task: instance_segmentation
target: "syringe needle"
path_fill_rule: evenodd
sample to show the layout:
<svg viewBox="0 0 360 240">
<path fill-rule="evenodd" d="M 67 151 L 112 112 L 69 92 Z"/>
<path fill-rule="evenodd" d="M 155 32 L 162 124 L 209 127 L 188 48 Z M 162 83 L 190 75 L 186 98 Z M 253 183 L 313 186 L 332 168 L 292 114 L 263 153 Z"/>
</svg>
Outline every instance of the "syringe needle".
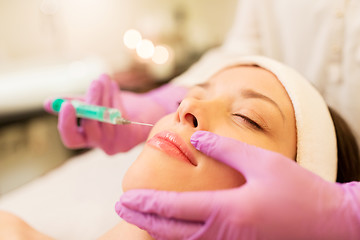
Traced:
<svg viewBox="0 0 360 240">
<path fill-rule="evenodd" d="M 151 127 L 155 125 L 146 123 L 135 122 L 132 121 L 129 123 L 134 124 L 147 126 L 151 126 Z"/>
<path fill-rule="evenodd" d="M 155 125 L 146 123 L 135 122 L 122 118 L 117 118 L 116 120 L 116 124 L 122 124 L 120 125 L 127 124 L 134 124 L 147 126 L 151 126 L 151 127 Z"/>
</svg>

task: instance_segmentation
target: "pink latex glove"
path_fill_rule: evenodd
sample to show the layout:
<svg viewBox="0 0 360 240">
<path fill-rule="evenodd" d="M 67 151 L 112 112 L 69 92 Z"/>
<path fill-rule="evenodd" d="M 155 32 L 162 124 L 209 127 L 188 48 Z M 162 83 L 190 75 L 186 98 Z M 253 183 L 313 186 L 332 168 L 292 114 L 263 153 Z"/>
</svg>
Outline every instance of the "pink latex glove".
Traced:
<svg viewBox="0 0 360 240">
<path fill-rule="evenodd" d="M 158 120 L 165 115 L 176 110 L 178 106 L 178 102 L 182 100 L 187 91 L 185 88 L 168 84 L 160 88 L 144 94 L 137 94 L 129 92 L 120 92 L 117 84 L 104 74 L 99 79 L 92 82 L 84 99 L 86 103 L 90 104 L 116 108 L 120 110 L 126 119 L 138 122 L 150 123 L 154 124 Z M 152 127 L 131 124 L 125 125 L 114 125 L 87 119 L 81 119 L 81 125 L 77 126 L 77 119 L 75 114 L 75 110 L 71 104 L 64 102 L 59 113 L 58 129 L 64 145 L 70 148 L 78 148 L 99 147 L 104 150 L 107 154 L 113 154 L 126 151 L 145 140 Z M 48 99 L 44 104 L 45 111 L 52 112 L 50 108 L 53 99 Z"/>
<path fill-rule="evenodd" d="M 360 184 L 354 182 L 342 185 L 328 182 L 298 165 L 292 160 L 279 154 L 248 145 L 230 138 L 222 137 L 209 132 L 199 131 L 193 134 L 191 141 L 196 148 L 206 154 L 234 168 L 243 174 L 247 181 L 244 185 L 237 188 L 228 190 L 196 192 L 167 192 L 151 190 L 132 190 L 124 193 L 120 200 L 116 205 L 116 210 L 120 217 L 146 230 L 157 239 L 272 239 L 280 240 L 285 239 L 360 239 Z"/>
</svg>

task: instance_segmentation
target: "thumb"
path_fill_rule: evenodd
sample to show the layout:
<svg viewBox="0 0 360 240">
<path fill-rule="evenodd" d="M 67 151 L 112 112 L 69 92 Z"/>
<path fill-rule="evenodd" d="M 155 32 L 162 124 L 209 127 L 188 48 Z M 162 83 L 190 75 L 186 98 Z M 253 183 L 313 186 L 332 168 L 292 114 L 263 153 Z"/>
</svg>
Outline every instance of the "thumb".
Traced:
<svg viewBox="0 0 360 240">
<path fill-rule="evenodd" d="M 197 131 L 192 135 L 191 140 L 192 145 L 197 149 L 207 155 L 237 170 L 243 174 L 246 178 L 255 173 L 259 173 L 263 171 L 261 167 L 263 163 L 269 161 L 269 158 L 273 158 L 279 154 L 251 145 L 245 143 L 231 138 L 220 136 L 216 134 L 210 132 L 204 131 Z"/>
<path fill-rule="evenodd" d="M 60 133 L 61 138 L 65 146 L 69 147 L 70 148 L 74 148 L 87 147 L 87 144 L 85 136 L 81 128 L 78 127 L 76 123 L 77 119 L 75 110 L 73 106 L 68 102 L 64 102 L 59 113 L 58 125 L 58 129 Z"/>
<path fill-rule="evenodd" d="M 128 208 L 142 213 L 153 214 L 166 218 L 173 218 L 180 219 L 184 221 L 191 221 L 202 222 L 206 220 L 211 213 L 216 196 L 225 194 L 223 192 L 198 191 L 190 192 L 172 192 L 141 189 L 127 191 L 123 194 L 120 199 L 121 204 Z"/>
<path fill-rule="evenodd" d="M 194 234 L 200 230 L 204 223 L 198 222 L 188 221 L 184 221 L 173 218 L 165 218 L 161 216 L 154 214 L 145 213 L 136 211 L 128 208 L 124 206 L 121 202 L 117 202 L 115 208 L 117 213 L 120 217 L 126 221 L 139 227 L 140 228 L 145 230 L 156 239 L 187 239 Z M 171 229 L 171 231 L 168 230 Z"/>
</svg>

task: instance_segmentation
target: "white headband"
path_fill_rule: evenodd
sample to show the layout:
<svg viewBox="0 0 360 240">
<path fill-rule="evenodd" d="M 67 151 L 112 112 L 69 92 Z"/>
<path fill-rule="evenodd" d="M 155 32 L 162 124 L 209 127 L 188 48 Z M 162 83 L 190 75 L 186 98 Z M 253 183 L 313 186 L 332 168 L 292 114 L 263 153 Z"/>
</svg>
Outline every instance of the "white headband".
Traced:
<svg viewBox="0 0 360 240">
<path fill-rule="evenodd" d="M 315 173 L 328 181 L 335 182 L 337 174 L 337 154 L 336 135 L 333 122 L 327 106 L 324 100 L 315 88 L 303 77 L 297 72 L 291 68 L 274 60 L 261 56 L 218 56 L 216 60 L 208 61 L 206 67 L 206 71 L 195 71 L 192 69 L 183 76 L 179 78 L 174 82 L 183 85 L 193 85 L 205 82 L 213 75 L 222 69 L 237 65 L 257 65 L 273 73 L 283 85 L 291 99 L 295 114 L 297 133 L 297 156 L 296 160 L 299 165 Z"/>
</svg>

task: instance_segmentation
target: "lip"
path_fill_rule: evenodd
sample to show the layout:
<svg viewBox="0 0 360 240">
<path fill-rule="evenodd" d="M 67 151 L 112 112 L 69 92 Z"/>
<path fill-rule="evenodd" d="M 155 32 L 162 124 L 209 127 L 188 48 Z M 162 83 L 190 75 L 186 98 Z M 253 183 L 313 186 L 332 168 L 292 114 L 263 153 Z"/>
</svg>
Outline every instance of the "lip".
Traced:
<svg viewBox="0 0 360 240">
<path fill-rule="evenodd" d="M 190 151 L 187 145 L 180 136 L 172 132 L 168 131 L 163 131 L 155 135 L 147 141 L 147 144 L 164 152 L 170 156 L 174 157 L 178 159 L 189 163 L 197 167 L 197 163 L 194 159 L 193 155 Z"/>
</svg>

